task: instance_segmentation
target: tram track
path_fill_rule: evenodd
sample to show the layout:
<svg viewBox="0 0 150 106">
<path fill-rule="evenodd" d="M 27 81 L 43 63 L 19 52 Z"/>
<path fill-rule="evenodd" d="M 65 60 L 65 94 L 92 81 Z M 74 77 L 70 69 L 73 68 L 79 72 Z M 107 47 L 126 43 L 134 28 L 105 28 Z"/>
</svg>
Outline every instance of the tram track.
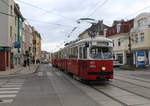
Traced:
<svg viewBox="0 0 150 106">
<path fill-rule="evenodd" d="M 118 80 L 124 82 L 125 82 L 136 85 L 137 86 L 145 88 L 150 89 L 150 81 L 147 81 L 146 79 L 146 81 L 142 79 L 137 78 L 127 77 L 120 75 L 115 75 L 123 78 L 129 78 L 127 80 L 119 78 L 115 78 L 113 79 Z M 139 83 L 134 82 L 137 81 Z M 129 82 L 129 80 L 130 80 L 130 81 Z M 134 81 L 131 81 L 132 80 Z M 143 85 L 143 83 L 144 83 L 144 84 Z"/>
<path fill-rule="evenodd" d="M 135 80 L 141 81 L 145 82 L 150 83 L 150 80 L 147 80 L 142 78 L 138 78 L 133 76 L 127 75 L 126 76 L 119 74 L 115 74 L 115 76 L 121 76 L 119 77 L 129 78 Z"/>
<path fill-rule="evenodd" d="M 104 85 L 105 86 L 101 85 L 90 85 L 80 84 L 82 83 L 75 80 L 71 80 L 72 78 L 63 73 L 64 72 L 58 71 L 63 74 L 63 75 L 66 79 L 71 81 L 74 85 L 81 89 L 89 95 L 91 95 L 87 89 L 87 92 L 85 88 L 86 88 L 87 85 L 89 88 L 89 89 L 93 89 L 94 90 L 98 93 L 101 93 L 98 95 L 104 95 L 108 98 L 112 100 L 110 101 L 114 101 L 116 103 L 120 104 L 120 106 L 133 106 L 149 104 L 150 103 L 149 100 L 150 102 L 150 97 L 145 96 L 136 92 L 129 90 L 125 88 L 123 88 L 119 86 L 115 85 L 111 82 L 106 86 Z M 126 92 L 126 94 L 122 94 L 121 96 L 115 95 L 111 92 L 113 92 L 113 90 L 114 89 L 110 90 L 112 88 L 116 88 L 121 90 L 117 91 L 121 94 L 122 92 Z M 136 98 L 137 99 L 136 102 L 132 103 L 130 102 L 130 98 L 134 98 L 132 99 Z M 124 101 L 122 98 L 124 96 L 125 96 L 127 100 Z M 104 89 L 110 89 L 108 91 Z M 150 89 L 150 88 L 146 88 L 149 89 Z M 128 98 L 129 95 L 129 100 Z M 127 81 L 126 83 L 128 83 Z M 132 84 L 131 82 L 130 84 Z M 137 84 L 136 86 L 138 86 Z M 142 87 L 141 85 L 140 87 Z M 113 106 L 113 102 L 112 105 Z"/>
<path fill-rule="evenodd" d="M 104 92 L 96 87 L 92 86 L 89 86 L 94 89 L 98 92 L 108 97 L 117 102 L 123 106 L 129 106 L 129 105 L 123 102 L 118 99 L 117 99 L 114 97 Z"/>
<path fill-rule="evenodd" d="M 129 102 L 127 103 L 125 101 L 122 101 L 122 100 L 118 99 L 118 97 L 117 96 L 113 96 L 113 95 L 109 94 L 109 92 L 105 92 L 98 88 L 97 86 L 89 86 L 94 89 L 98 92 L 110 98 L 113 100 L 121 104 L 122 106 L 137 106 L 137 105 L 142 105 L 143 103 L 140 104 L 140 103 L 139 104 L 137 103 L 138 104 L 130 105 L 130 103 Z M 116 85 L 110 84 L 110 86 L 115 87 L 115 88 L 118 88 L 124 91 L 125 91 L 132 94 L 132 95 L 130 95 L 131 96 L 133 95 L 133 97 L 139 97 L 139 98 L 143 98 L 145 100 L 149 101 L 150 100 L 150 97 L 147 97 L 143 95 L 140 95 L 140 94 L 131 91 L 124 88 L 121 88 L 122 87 L 116 86 Z M 121 96 L 120 96 L 121 97 Z M 130 100 L 129 101 L 130 101 Z"/>
</svg>

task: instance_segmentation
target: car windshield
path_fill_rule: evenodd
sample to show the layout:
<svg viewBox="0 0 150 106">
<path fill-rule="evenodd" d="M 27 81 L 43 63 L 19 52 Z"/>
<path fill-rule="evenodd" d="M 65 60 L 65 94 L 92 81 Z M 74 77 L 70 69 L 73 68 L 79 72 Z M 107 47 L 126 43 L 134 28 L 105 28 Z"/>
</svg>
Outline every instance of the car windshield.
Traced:
<svg viewBox="0 0 150 106">
<path fill-rule="evenodd" d="M 112 59 L 112 57 L 111 48 L 109 47 L 98 47 L 94 46 L 96 47 L 91 47 L 90 52 L 90 56 L 94 59 Z"/>
</svg>

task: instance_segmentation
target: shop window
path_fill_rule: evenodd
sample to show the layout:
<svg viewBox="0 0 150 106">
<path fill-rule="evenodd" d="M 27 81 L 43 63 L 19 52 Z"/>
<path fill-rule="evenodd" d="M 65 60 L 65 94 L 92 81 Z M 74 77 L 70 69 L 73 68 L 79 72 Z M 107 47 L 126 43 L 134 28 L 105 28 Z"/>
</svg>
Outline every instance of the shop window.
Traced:
<svg viewBox="0 0 150 106">
<path fill-rule="evenodd" d="M 123 64 L 123 54 L 117 54 L 117 59 L 120 64 Z"/>
</svg>

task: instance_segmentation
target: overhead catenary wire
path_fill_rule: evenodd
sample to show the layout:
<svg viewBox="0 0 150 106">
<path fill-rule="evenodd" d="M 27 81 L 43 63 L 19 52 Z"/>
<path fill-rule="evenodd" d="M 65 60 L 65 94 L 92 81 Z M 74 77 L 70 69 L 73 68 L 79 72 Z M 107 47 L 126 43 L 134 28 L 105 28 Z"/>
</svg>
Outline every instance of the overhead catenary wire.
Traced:
<svg viewBox="0 0 150 106">
<path fill-rule="evenodd" d="M 150 8 L 150 5 L 149 5 L 145 7 L 135 12 L 134 12 L 131 14 L 123 18 L 125 19 L 138 13 L 146 9 Z"/>
<path fill-rule="evenodd" d="M 98 8 L 100 8 L 106 4 L 109 0 L 105 0 L 104 2 L 100 3 L 101 1 L 98 3 L 97 4 L 93 10 L 87 17 L 89 17 L 93 15 Z"/>
<path fill-rule="evenodd" d="M 37 20 L 28 18 L 24 18 L 27 20 L 31 22 L 37 22 L 46 24 L 51 25 L 53 25 L 65 27 L 70 27 L 68 28 L 73 27 L 71 26 L 67 25 L 69 26 L 65 25 L 56 23 L 52 23 L 44 21 Z"/>
<path fill-rule="evenodd" d="M 25 2 L 21 0 L 15 0 L 18 1 L 20 3 L 24 4 L 29 6 L 43 11 L 49 14 L 52 13 L 50 14 L 56 15 L 60 17 L 64 18 L 71 21 L 75 22 L 75 20 L 71 18 L 64 16 L 59 13 L 60 14 L 56 14 L 54 11 L 50 10 L 52 11 L 45 9 L 44 9 L 40 7 L 34 5 L 27 2 Z"/>
<path fill-rule="evenodd" d="M 25 19 L 24 17 L 25 21 L 30 21 L 35 22 L 44 23 L 50 25 L 54 25 L 64 27 L 69 27 L 69 28 L 73 26 L 62 25 L 64 24 L 62 24 L 52 23 L 38 20 L 26 18 Z M 3 12 L 0 11 L 0 14 L 8 16 L 15 17 L 15 15 L 13 15 Z"/>
</svg>

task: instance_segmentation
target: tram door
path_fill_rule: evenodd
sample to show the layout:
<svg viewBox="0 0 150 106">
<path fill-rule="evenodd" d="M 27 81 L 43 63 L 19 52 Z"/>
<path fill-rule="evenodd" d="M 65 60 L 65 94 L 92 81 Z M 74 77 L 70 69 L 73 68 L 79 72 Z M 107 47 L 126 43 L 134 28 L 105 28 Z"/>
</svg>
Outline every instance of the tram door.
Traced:
<svg viewBox="0 0 150 106">
<path fill-rule="evenodd" d="M 85 47 L 80 47 L 79 50 L 79 59 L 80 57 L 79 66 L 79 73 L 80 77 L 85 77 L 86 74 L 88 69 L 87 60 L 87 48 Z"/>
</svg>

